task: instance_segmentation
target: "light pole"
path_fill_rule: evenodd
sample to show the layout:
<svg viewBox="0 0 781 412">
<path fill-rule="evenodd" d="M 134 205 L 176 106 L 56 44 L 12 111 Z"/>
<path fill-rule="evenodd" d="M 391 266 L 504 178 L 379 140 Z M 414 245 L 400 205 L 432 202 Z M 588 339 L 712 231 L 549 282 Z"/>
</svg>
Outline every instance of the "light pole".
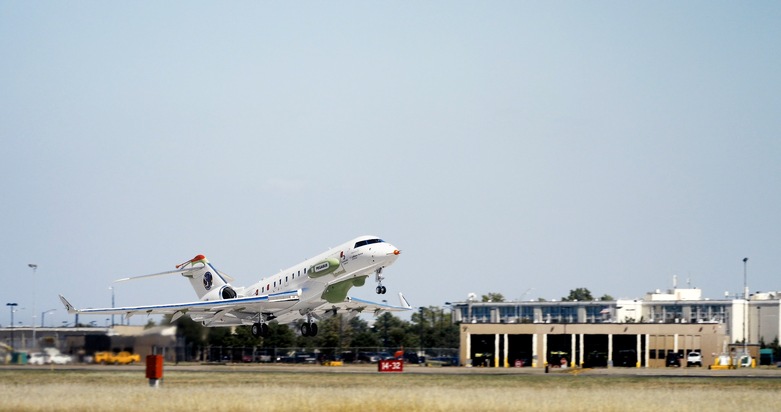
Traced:
<svg viewBox="0 0 781 412">
<path fill-rule="evenodd" d="M 744 351 L 744 355 L 747 355 L 747 329 L 746 329 L 748 313 L 748 297 L 747 274 L 747 265 L 748 257 L 743 258 L 744 268 L 744 312 L 743 323 Z"/>
<path fill-rule="evenodd" d="M 419 357 L 422 352 L 423 354 L 423 327 L 424 309 L 425 308 L 421 307 L 419 308 L 420 314 L 420 320 L 419 318 L 420 328 L 419 355 Z M 420 357 L 418 362 L 420 363 Z"/>
<path fill-rule="evenodd" d="M 14 345 L 14 313 L 14 309 L 17 305 L 17 303 L 8 303 L 5 305 L 9 306 L 10 310 L 11 324 L 11 345 L 9 346 L 13 347 Z"/>
<path fill-rule="evenodd" d="M 35 298 L 36 296 L 35 277 L 38 265 L 36 264 L 28 264 L 28 267 L 33 270 L 32 287 L 32 331 L 33 347 L 36 347 L 37 343 L 36 336 L 35 313 L 36 315 Z"/>
<path fill-rule="evenodd" d="M 112 309 L 115 308 L 115 290 L 113 286 L 109 286 L 109 288 L 111 291 L 111 304 Z M 115 325 L 115 318 L 113 313 L 111 316 L 111 327 L 113 328 Z"/>
<path fill-rule="evenodd" d="M 45 315 L 49 313 L 52 313 L 56 311 L 56 309 L 52 309 L 42 312 L 41 317 L 41 325 L 42 329 L 44 327 L 44 323 Z"/>
</svg>

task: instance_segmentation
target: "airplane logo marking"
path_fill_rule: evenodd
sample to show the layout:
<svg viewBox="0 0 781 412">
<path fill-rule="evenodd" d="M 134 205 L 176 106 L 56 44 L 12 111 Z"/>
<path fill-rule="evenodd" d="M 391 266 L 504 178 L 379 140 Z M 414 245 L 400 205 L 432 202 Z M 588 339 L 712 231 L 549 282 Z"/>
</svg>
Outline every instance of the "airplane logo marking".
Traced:
<svg viewBox="0 0 781 412">
<path fill-rule="evenodd" d="M 213 282 L 213 280 L 212 276 L 210 272 L 206 272 L 204 275 L 203 279 L 203 283 L 204 287 L 206 290 L 210 290 L 212 286 Z"/>
</svg>

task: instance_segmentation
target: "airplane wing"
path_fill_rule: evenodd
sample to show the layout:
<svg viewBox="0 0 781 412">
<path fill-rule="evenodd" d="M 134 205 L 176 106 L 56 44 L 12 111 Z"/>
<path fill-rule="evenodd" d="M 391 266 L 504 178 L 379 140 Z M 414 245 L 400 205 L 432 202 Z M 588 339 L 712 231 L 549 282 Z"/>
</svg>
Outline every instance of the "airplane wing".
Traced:
<svg viewBox="0 0 781 412">
<path fill-rule="evenodd" d="M 350 311 L 373 313 L 377 315 L 383 312 L 394 312 L 411 310 L 412 308 L 402 293 L 399 293 L 400 306 L 390 305 L 386 303 L 377 303 L 353 297 L 348 297 L 344 303 L 339 304 L 339 309 Z M 335 304 L 329 304 L 333 306 Z"/>
<path fill-rule="evenodd" d="M 372 314 L 376 317 L 384 312 L 394 312 L 411 310 L 412 308 L 402 293 L 399 293 L 400 306 L 392 305 L 384 302 L 382 303 L 373 302 L 353 297 L 347 297 L 343 302 L 333 303 L 325 303 L 312 309 L 313 316 L 319 319 L 331 317 L 340 314 L 346 314 L 349 316 L 356 316 L 360 314 Z M 281 324 L 291 323 L 302 318 L 298 311 L 279 314 L 275 319 Z"/>
<path fill-rule="evenodd" d="M 61 295 L 59 296 L 69 314 L 115 314 L 124 315 L 128 318 L 136 314 L 172 314 L 171 322 L 175 321 L 184 314 L 189 314 L 194 321 L 205 322 L 206 327 L 212 324 L 218 325 L 243 324 L 242 319 L 250 319 L 260 313 L 266 313 L 289 308 L 299 301 L 302 292 L 300 289 L 294 291 L 222 300 L 192 302 L 156 305 L 119 307 L 115 308 L 97 308 L 77 309 Z"/>
<path fill-rule="evenodd" d="M 271 315 L 269 319 L 273 319 L 282 324 L 292 323 L 303 317 L 298 310 L 288 310 L 300 300 L 302 291 L 298 290 L 259 296 L 254 296 L 222 300 L 192 302 L 156 305 L 109 308 L 93 308 L 77 309 L 60 294 L 60 298 L 69 314 L 81 314 L 124 315 L 128 318 L 137 314 L 157 314 L 172 315 L 171 323 L 187 313 L 195 322 L 203 322 L 205 326 L 217 326 L 250 324 L 257 321 L 258 313 Z M 391 312 L 411 310 L 411 307 L 403 295 L 399 292 L 400 306 L 348 297 L 343 302 L 333 303 L 324 303 L 310 310 L 315 318 L 327 318 L 343 312 L 351 317 L 364 313 L 370 313 L 376 316 L 384 312 Z"/>
</svg>

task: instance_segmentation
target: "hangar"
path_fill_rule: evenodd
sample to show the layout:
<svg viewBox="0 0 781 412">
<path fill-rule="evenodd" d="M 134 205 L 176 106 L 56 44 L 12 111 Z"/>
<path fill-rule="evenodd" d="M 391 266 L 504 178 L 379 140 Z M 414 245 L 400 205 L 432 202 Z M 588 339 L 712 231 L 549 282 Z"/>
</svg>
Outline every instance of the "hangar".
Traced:
<svg viewBox="0 0 781 412">
<path fill-rule="evenodd" d="M 460 358 L 463 364 L 478 367 L 510 367 L 519 366 L 544 367 L 548 365 L 556 367 L 563 365 L 585 367 L 618 366 L 629 367 L 664 367 L 667 355 L 673 352 L 684 356 L 693 351 L 703 354 L 703 365 L 711 364 L 729 343 L 722 324 L 637 324 L 508 324 L 476 323 L 460 325 Z"/>
<path fill-rule="evenodd" d="M 747 299 L 703 299 L 701 290 L 696 288 L 674 288 L 663 293 L 659 290 L 646 294 L 643 299 L 623 299 L 607 301 L 535 301 L 479 302 L 472 293 L 466 302 L 452 302 L 453 322 L 460 325 L 460 357 L 462 364 L 475 366 L 504 367 L 520 365 L 534 367 L 559 366 L 564 358 L 567 365 L 588 366 L 664 367 L 668 355 L 677 354 L 684 358 L 691 351 L 701 352 L 703 365 L 710 365 L 718 355 L 728 354 L 732 342 L 747 342 L 746 346 L 757 347 L 778 338 L 781 327 L 781 292 L 755 293 Z"/>
</svg>

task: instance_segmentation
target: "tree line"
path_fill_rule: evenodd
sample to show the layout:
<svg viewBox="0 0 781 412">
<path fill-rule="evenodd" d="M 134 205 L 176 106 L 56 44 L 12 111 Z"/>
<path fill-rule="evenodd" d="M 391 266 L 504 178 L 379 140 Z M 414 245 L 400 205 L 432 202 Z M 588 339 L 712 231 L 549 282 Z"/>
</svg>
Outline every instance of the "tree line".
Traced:
<svg viewBox="0 0 781 412">
<path fill-rule="evenodd" d="M 201 323 L 192 321 L 189 317 L 181 317 L 172 323 L 177 326 L 177 335 L 185 340 L 185 346 L 194 348 L 208 346 L 241 347 L 284 348 L 296 347 L 312 349 L 322 347 L 349 349 L 370 347 L 396 349 L 401 348 L 457 348 L 459 344 L 459 328 L 452 321 L 452 313 L 439 307 L 432 306 L 421 308 L 412 314 L 410 322 L 386 312 L 374 318 L 371 323 L 359 317 L 350 317 L 345 314 L 341 314 L 318 321 L 319 331 L 315 337 L 303 337 L 298 332 L 301 321 L 290 326 L 273 321 L 268 323 L 269 333 L 268 337 L 256 338 L 252 336 L 250 326 L 224 327 L 204 327 Z M 169 323 L 170 316 L 163 318 L 163 324 Z"/>
<path fill-rule="evenodd" d="M 308 348 L 328 347 L 333 348 L 366 348 L 370 347 L 387 348 L 457 348 L 459 344 L 459 328 L 452 320 L 452 312 L 437 306 L 420 307 L 413 313 L 409 321 L 400 318 L 388 312 L 382 314 L 369 321 L 359 317 L 350 317 L 345 314 L 339 314 L 318 322 L 319 330 L 315 337 L 303 337 L 298 332 L 302 319 L 297 324 L 287 325 L 273 321 L 268 323 L 269 333 L 268 337 L 256 338 L 251 335 L 250 326 L 224 327 L 209 328 L 184 316 L 173 322 L 177 327 L 177 333 L 185 342 L 187 347 L 202 347 L 207 346 L 285 348 L 295 347 Z M 593 300 L 591 293 L 587 288 L 578 288 L 570 291 L 568 297 L 563 297 L 562 301 Z M 505 300 L 501 293 L 492 292 L 482 296 L 482 302 L 501 302 Z M 163 319 L 163 324 L 170 324 L 170 315 Z M 613 300 L 609 295 L 604 295 L 601 300 Z"/>
<path fill-rule="evenodd" d="M 595 299 L 591 292 L 588 288 L 580 287 L 575 289 L 570 290 L 569 295 L 561 298 L 561 301 L 593 301 Z M 501 293 L 491 292 L 481 296 L 481 302 L 506 302 L 504 297 Z M 598 299 L 601 301 L 612 301 L 616 299 L 608 294 L 604 294 Z M 538 298 L 538 301 L 547 301 L 543 298 Z"/>
</svg>

